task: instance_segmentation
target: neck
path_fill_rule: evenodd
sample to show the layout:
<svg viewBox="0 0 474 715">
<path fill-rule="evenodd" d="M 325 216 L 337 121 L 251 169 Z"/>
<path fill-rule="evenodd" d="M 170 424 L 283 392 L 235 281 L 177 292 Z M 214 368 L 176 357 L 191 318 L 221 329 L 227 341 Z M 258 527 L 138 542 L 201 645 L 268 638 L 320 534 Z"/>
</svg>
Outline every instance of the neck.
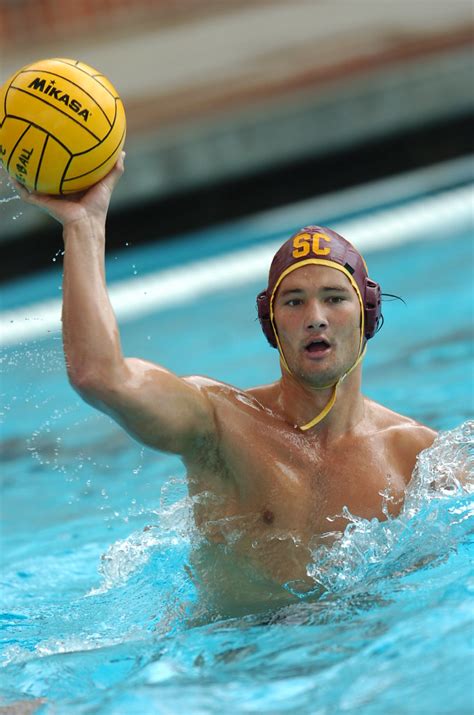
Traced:
<svg viewBox="0 0 474 715">
<path fill-rule="evenodd" d="M 334 438 L 354 428 L 362 420 L 364 413 L 364 399 L 361 393 L 361 366 L 359 365 L 338 386 L 336 401 L 329 413 L 317 424 L 308 431 L 307 435 L 316 435 L 327 438 Z M 287 421 L 292 424 L 299 427 L 309 422 L 326 407 L 333 393 L 333 388 L 318 389 L 297 379 L 291 374 L 284 371 L 280 383 L 280 390 L 279 403 Z"/>
</svg>

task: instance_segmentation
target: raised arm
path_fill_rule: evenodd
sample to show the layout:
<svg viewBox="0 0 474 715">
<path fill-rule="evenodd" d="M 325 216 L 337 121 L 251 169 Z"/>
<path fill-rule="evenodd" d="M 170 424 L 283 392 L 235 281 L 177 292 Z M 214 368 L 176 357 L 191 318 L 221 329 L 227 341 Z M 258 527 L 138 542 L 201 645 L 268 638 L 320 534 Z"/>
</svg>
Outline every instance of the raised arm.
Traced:
<svg viewBox="0 0 474 715">
<path fill-rule="evenodd" d="M 122 353 L 118 328 L 106 287 L 104 262 L 105 244 L 105 220 L 112 192 L 123 171 L 122 158 L 106 178 L 80 196 L 61 198 L 31 194 L 18 185 L 23 199 L 45 210 L 62 223 L 65 248 L 63 291 L 63 340 L 68 374 L 71 384 L 88 403 L 110 415 L 135 437 L 149 446 L 184 455 L 191 453 L 197 444 L 214 433 L 214 423 L 212 407 L 205 393 L 193 381 L 180 378 L 161 367 L 138 359 L 125 359 Z"/>
</svg>

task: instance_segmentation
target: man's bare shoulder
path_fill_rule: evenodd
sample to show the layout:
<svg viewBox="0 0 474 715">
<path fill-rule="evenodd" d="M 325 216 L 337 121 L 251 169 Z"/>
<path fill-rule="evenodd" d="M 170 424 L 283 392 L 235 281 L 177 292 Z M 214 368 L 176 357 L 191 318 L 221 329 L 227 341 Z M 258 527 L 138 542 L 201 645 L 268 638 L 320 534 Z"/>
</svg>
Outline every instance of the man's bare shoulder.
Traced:
<svg viewBox="0 0 474 715">
<path fill-rule="evenodd" d="M 198 375 L 190 375 L 182 378 L 184 382 L 193 386 L 209 396 L 219 393 L 226 393 L 230 395 L 240 394 L 244 394 L 244 391 L 237 387 L 232 385 L 206 376 Z"/>
<path fill-rule="evenodd" d="M 366 413 L 368 417 L 368 426 L 376 440 L 380 440 L 380 444 L 391 463 L 403 477 L 407 485 L 413 474 L 417 459 L 420 452 L 431 447 L 437 435 L 436 431 L 413 419 L 395 412 L 382 405 L 366 399 Z"/>
<path fill-rule="evenodd" d="M 227 425 L 230 417 L 234 420 L 234 425 L 238 423 L 243 430 L 246 426 L 252 430 L 255 426 L 255 419 L 264 421 L 265 425 L 281 423 L 280 411 L 277 404 L 278 392 L 278 383 L 255 388 L 243 389 L 230 384 L 206 377 L 193 375 L 182 379 L 203 393 L 212 406 L 217 423 L 222 422 Z"/>
<path fill-rule="evenodd" d="M 388 432 L 392 436 L 400 441 L 400 443 L 409 444 L 414 448 L 420 451 L 431 446 L 438 433 L 431 428 L 411 418 L 396 412 L 380 404 L 366 398 L 367 411 L 370 416 L 370 420 L 374 428 L 378 431 Z"/>
<path fill-rule="evenodd" d="M 278 382 L 266 385 L 244 389 L 206 376 L 194 375 L 182 378 L 184 381 L 210 395 L 221 393 L 226 394 L 231 397 L 240 396 L 259 403 L 263 406 L 268 406 L 276 397 L 278 390 Z"/>
<path fill-rule="evenodd" d="M 260 402 L 257 396 L 253 394 L 253 390 L 246 390 L 224 382 L 204 376 L 196 375 L 181 378 L 187 383 L 193 386 L 206 395 L 210 402 L 216 406 L 222 401 L 236 406 L 251 405 L 254 407 L 263 407 L 264 402 Z"/>
<path fill-rule="evenodd" d="M 209 389 L 223 387 L 232 388 L 232 386 L 214 379 L 210 378 L 206 376 L 198 375 L 192 375 L 181 378 L 186 382 L 196 387 L 205 391 Z"/>
<path fill-rule="evenodd" d="M 250 388 L 246 390 L 246 394 L 259 402 L 263 406 L 269 409 L 275 409 L 281 391 L 280 388 L 280 382 L 276 380 L 276 382 L 255 387 Z"/>
</svg>

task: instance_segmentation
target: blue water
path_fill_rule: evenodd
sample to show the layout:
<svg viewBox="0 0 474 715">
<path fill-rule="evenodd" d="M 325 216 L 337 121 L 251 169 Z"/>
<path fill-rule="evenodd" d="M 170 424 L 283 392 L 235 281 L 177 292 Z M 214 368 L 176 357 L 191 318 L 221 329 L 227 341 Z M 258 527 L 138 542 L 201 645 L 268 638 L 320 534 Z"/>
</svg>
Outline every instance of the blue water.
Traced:
<svg viewBox="0 0 474 715">
<path fill-rule="evenodd" d="M 36 700 L 40 713 L 125 715 L 243 713 L 270 713 L 400 715 L 468 715 L 474 708 L 472 677 L 473 649 L 472 498 L 457 476 L 472 473 L 472 422 L 471 278 L 472 236 L 449 236 L 449 252 L 442 239 L 368 253 L 369 270 L 387 292 L 403 295 L 408 305 L 390 301 L 384 306 L 385 327 L 370 344 L 364 370 L 365 391 L 370 397 L 442 431 L 433 448 L 422 455 L 401 515 L 385 522 L 368 521 L 347 513 L 347 531 L 331 548 L 318 546 L 307 569 L 324 596 L 259 616 L 223 620 L 192 628 L 187 625 L 188 609 L 197 596 L 184 568 L 195 536 L 181 461 L 140 447 L 107 418 L 83 404 L 67 384 L 59 335 L 2 350 L 3 539 L 1 704 Z M 261 282 L 217 293 L 121 326 L 124 352 L 160 362 L 179 374 L 202 373 L 246 388 L 278 377 L 277 354 L 267 346 L 255 320 L 254 299 Z M 110 258 L 112 278 L 130 274 L 166 254 L 167 266 L 179 261 L 184 243 L 127 250 Z M 58 289 L 59 268 L 29 282 L 12 283 L 5 295 L 12 306 Z M 212 232 L 203 243 L 203 256 L 222 249 L 223 238 Z"/>
</svg>

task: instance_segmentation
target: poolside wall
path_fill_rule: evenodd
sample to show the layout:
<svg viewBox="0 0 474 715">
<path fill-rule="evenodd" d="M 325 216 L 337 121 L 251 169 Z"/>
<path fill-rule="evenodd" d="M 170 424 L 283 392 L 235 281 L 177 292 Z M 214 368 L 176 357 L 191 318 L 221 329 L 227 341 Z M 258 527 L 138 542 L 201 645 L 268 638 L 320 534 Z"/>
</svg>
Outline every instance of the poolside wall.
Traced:
<svg viewBox="0 0 474 715">
<path fill-rule="evenodd" d="M 42 56 L 73 56 L 97 67 L 111 78 L 124 99 L 128 118 L 127 171 L 117 191 L 113 210 L 121 213 L 155 205 L 172 198 L 179 214 L 180 198 L 198 189 L 273 173 L 286 166 L 294 166 L 296 183 L 298 162 L 314 161 L 315 171 L 328 168 L 331 156 L 353 157 L 350 152 L 371 142 L 453 121 L 463 121 L 473 110 L 473 13 L 471 0 L 407 2 L 374 2 L 370 0 L 226 0 L 139 0 L 133 4 L 120 0 L 81 0 L 67 4 L 57 0 L 25 0 L 0 3 L 0 78 L 2 82 L 19 67 Z M 12 254 L 11 246 L 52 229 L 51 219 L 25 207 L 17 220 L 12 220 L 19 207 L 15 201 L 1 206 L 0 238 Z M 0 196 L 12 193 L 3 181 Z M 324 193 L 324 181 L 313 190 Z M 456 135 L 444 139 L 455 145 Z"/>
</svg>

